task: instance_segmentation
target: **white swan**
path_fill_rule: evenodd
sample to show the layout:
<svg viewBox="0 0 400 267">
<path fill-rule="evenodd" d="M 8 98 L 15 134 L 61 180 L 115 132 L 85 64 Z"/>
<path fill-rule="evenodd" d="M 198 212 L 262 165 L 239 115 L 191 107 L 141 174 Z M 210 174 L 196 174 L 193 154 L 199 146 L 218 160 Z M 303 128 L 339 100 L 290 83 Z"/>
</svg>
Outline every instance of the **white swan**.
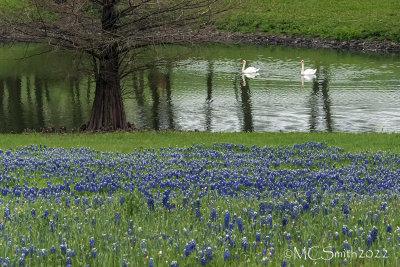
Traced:
<svg viewBox="0 0 400 267">
<path fill-rule="evenodd" d="M 308 69 L 304 70 L 304 60 L 301 61 L 302 66 L 301 71 L 301 75 L 313 75 L 315 74 L 317 70 L 315 69 Z"/>
<path fill-rule="evenodd" d="M 245 69 L 246 62 L 244 59 L 241 64 L 243 65 L 242 68 L 242 73 L 255 73 L 259 71 L 259 69 L 253 67 L 249 67 Z"/>
<path fill-rule="evenodd" d="M 258 72 L 255 72 L 251 73 L 243 73 L 242 76 L 244 76 L 248 78 L 252 78 L 251 79 L 255 78 L 260 75 Z"/>
</svg>

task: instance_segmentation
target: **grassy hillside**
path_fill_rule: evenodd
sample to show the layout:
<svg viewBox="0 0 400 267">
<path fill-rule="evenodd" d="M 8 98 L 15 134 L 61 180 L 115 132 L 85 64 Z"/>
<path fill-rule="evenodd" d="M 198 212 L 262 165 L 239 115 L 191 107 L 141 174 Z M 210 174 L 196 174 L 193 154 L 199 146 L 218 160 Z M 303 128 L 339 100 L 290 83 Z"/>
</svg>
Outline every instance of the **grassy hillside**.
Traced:
<svg viewBox="0 0 400 267">
<path fill-rule="evenodd" d="M 367 0 L 336 0 L 338 1 L 326 0 L 248 0 L 243 6 L 226 14 L 218 19 L 216 27 L 221 30 L 237 32 L 263 32 L 271 34 L 279 34 L 302 35 L 312 37 L 330 38 L 340 40 L 362 39 L 369 40 L 391 40 L 395 42 L 400 41 L 400 1 L 396 0 L 381 0 L 377 1 Z M 0 0 L 0 11 L 24 6 L 25 0 Z M 240 0 L 232 0 L 235 1 L 244 1 Z"/>
<path fill-rule="evenodd" d="M 217 27 L 222 30 L 244 32 L 265 32 L 271 34 L 288 34 L 301 35 L 313 37 L 331 38 L 341 40 L 359 39 L 376 40 L 390 40 L 398 42 L 400 39 L 400 1 L 396 0 L 382 0 L 378 1 L 364 0 L 355 1 L 353 0 L 339 0 L 335 1 L 327 0 L 249 0 L 242 8 L 232 11 L 218 21 Z"/>
</svg>

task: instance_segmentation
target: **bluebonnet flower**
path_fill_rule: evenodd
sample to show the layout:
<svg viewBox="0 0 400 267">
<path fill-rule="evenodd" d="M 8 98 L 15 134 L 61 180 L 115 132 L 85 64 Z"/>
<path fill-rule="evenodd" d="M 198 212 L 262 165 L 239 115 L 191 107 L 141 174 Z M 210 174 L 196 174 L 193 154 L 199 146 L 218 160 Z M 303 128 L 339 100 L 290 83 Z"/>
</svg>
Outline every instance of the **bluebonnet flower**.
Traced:
<svg viewBox="0 0 400 267">
<path fill-rule="evenodd" d="M 343 246 L 344 250 L 350 250 L 351 248 L 346 239 L 343 243 Z"/>
<path fill-rule="evenodd" d="M 225 261 L 230 259 L 230 252 L 228 248 L 226 248 L 224 252 L 224 259 Z"/>
<path fill-rule="evenodd" d="M 347 225 L 343 225 L 342 227 L 342 231 L 344 236 L 348 235 L 349 229 Z"/>
<path fill-rule="evenodd" d="M 241 232 L 243 232 L 243 222 L 241 217 L 239 217 L 237 218 L 238 230 Z"/>
<path fill-rule="evenodd" d="M 291 235 L 289 234 L 290 233 L 286 234 L 286 240 L 290 242 L 292 239 Z"/>
<path fill-rule="evenodd" d="M 374 225 L 371 231 L 371 236 L 374 242 L 375 240 L 376 242 L 378 235 L 378 230 Z"/>
<path fill-rule="evenodd" d="M 172 261 L 171 266 L 169 267 L 178 267 L 178 265 L 177 261 Z"/>
<path fill-rule="evenodd" d="M 151 197 L 147 199 L 147 203 L 150 210 L 153 211 L 154 211 L 155 207 L 154 206 L 154 201 L 152 195 Z"/>
<path fill-rule="evenodd" d="M 245 251 L 246 251 L 248 246 L 249 246 L 249 244 L 246 237 L 244 237 L 243 236 L 242 241 L 241 243 L 244 250 Z"/>
<path fill-rule="evenodd" d="M 347 215 L 348 213 L 349 215 L 350 210 L 348 204 L 344 203 L 342 205 L 342 209 L 343 213 Z"/>
<path fill-rule="evenodd" d="M 206 255 L 208 260 L 212 260 L 213 259 L 212 252 L 212 248 L 211 247 L 207 247 L 206 251 Z"/>
<path fill-rule="evenodd" d="M 149 261 L 149 267 L 154 267 L 154 262 L 153 258 L 150 258 Z"/>
<path fill-rule="evenodd" d="M 266 208 L 267 210 L 266 204 L 267 203 L 263 202 L 259 204 L 259 212 L 261 216 L 265 215 L 266 213 Z"/>
<path fill-rule="evenodd" d="M 43 216 L 44 219 L 48 217 L 49 213 L 50 212 L 46 209 Z"/>
<path fill-rule="evenodd" d="M 373 239 L 371 235 L 369 234 L 367 237 L 366 244 L 367 242 L 367 249 L 369 249 L 372 245 Z"/>
<path fill-rule="evenodd" d="M 35 219 L 36 217 L 36 210 L 33 208 L 31 211 L 32 218 Z"/>
<path fill-rule="evenodd" d="M 211 212 L 211 221 L 215 222 L 217 218 L 217 211 L 213 208 Z"/>
<path fill-rule="evenodd" d="M 288 222 L 288 218 L 287 217 L 283 217 L 282 221 L 282 225 L 285 226 L 286 226 Z"/>
<path fill-rule="evenodd" d="M 266 246 L 268 245 L 270 240 L 270 236 L 266 236 L 264 240 L 265 247 Z"/>
<path fill-rule="evenodd" d="M 66 244 L 62 244 L 60 245 L 60 249 L 62 253 L 62 254 L 66 254 L 67 250 L 67 248 Z"/>
<path fill-rule="evenodd" d="M 187 258 L 190 255 L 191 251 L 195 249 L 196 248 L 196 244 L 194 240 L 190 240 L 192 241 L 188 243 L 185 247 L 184 253 Z"/>
<path fill-rule="evenodd" d="M 119 213 L 116 213 L 115 216 L 115 225 L 120 225 L 121 221 L 121 217 Z"/>
<path fill-rule="evenodd" d="M 95 246 L 96 241 L 94 237 L 91 237 L 89 242 L 90 248 L 94 248 Z"/>
<path fill-rule="evenodd" d="M 197 207 L 195 213 L 196 211 L 196 216 L 200 221 L 201 217 L 201 214 L 199 209 Z"/>
<path fill-rule="evenodd" d="M 201 263 L 204 267 L 207 263 L 207 259 L 204 255 L 202 258 L 201 256 Z"/>
<path fill-rule="evenodd" d="M 92 258 L 96 258 L 97 256 L 97 249 L 96 248 L 92 248 L 91 254 Z"/>
<path fill-rule="evenodd" d="M 339 238 L 339 233 L 337 232 L 335 232 L 334 236 L 337 241 Z"/>
<path fill-rule="evenodd" d="M 74 250 L 68 249 L 67 252 L 67 256 L 72 258 L 75 257 L 76 254 Z"/>
<path fill-rule="evenodd" d="M 261 242 L 261 235 L 258 231 L 256 234 L 256 242 Z"/>
<path fill-rule="evenodd" d="M 224 218 L 224 224 L 225 228 L 228 228 L 229 227 L 230 219 L 230 213 L 227 211 L 225 211 Z"/>
</svg>

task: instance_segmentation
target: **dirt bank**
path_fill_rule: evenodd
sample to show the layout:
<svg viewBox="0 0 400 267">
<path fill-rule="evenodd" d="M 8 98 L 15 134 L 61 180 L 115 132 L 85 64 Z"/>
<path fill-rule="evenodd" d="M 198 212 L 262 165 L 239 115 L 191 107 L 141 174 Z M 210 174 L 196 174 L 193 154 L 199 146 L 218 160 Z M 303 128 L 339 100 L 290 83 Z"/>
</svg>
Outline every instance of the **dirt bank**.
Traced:
<svg viewBox="0 0 400 267">
<path fill-rule="evenodd" d="M 332 49 L 357 52 L 365 52 L 367 53 L 372 52 L 384 54 L 395 54 L 400 55 L 400 43 L 397 43 L 389 41 L 370 41 L 356 40 L 344 41 L 330 40 L 318 38 L 314 38 L 299 36 L 292 36 L 270 35 L 262 33 L 233 33 L 214 31 L 209 31 L 208 36 L 204 41 L 209 43 L 213 42 L 231 44 L 243 44 L 266 45 L 279 45 L 299 47 L 319 49 Z"/>
</svg>

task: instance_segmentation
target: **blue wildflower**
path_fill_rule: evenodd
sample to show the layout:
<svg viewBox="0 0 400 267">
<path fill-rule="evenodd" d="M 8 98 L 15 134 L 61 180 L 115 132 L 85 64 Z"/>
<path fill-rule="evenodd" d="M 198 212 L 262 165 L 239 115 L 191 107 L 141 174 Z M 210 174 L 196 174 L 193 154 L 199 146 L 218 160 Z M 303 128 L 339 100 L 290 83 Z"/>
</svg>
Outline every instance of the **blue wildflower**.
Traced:
<svg viewBox="0 0 400 267">
<path fill-rule="evenodd" d="M 226 248 L 224 252 L 224 260 L 226 261 L 230 259 L 230 252 L 228 248 Z"/>
<path fill-rule="evenodd" d="M 288 222 L 288 218 L 287 217 L 283 217 L 282 221 L 282 225 L 285 226 L 286 226 Z"/>
<path fill-rule="evenodd" d="M 92 258 L 96 258 L 97 256 L 97 249 L 96 248 L 92 248 L 91 254 Z"/>
<path fill-rule="evenodd" d="M 239 232 L 243 232 L 243 222 L 241 217 L 238 217 L 237 219 L 237 223 Z"/>
<path fill-rule="evenodd" d="M 230 219 L 230 213 L 227 211 L 225 211 L 224 218 L 224 224 L 225 228 L 228 228 L 229 227 Z"/>
<path fill-rule="evenodd" d="M 211 212 L 211 221 L 214 221 L 212 222 L 216 221 L 217 217 L 217 211 L 213 208 Z"/>
</svg>

